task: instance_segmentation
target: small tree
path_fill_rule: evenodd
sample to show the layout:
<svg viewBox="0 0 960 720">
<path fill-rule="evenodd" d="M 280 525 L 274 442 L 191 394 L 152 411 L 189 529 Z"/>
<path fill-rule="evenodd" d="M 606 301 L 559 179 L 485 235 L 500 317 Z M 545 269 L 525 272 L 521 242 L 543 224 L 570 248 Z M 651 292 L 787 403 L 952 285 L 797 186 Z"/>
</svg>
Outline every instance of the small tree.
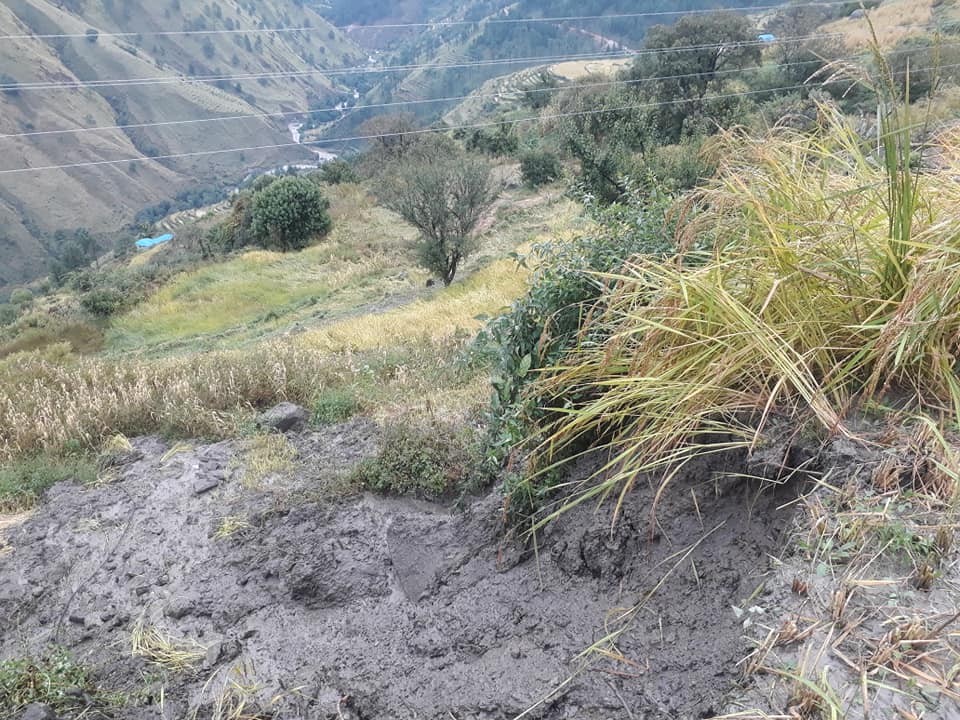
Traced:
<svg viewBox="0 0 960 720">
<path fill-rule="evenodd" d="M 429 270 L 438 274 L 445 285 L 449 285 L 453 280 L 460 262 L 474 250 L 473 232 L 483 215 L 490 207 L 498 194 L 493 182 L 489 165 L 480 158 L 451 150 L 447 145 L 438 145 L 428 151 L 419 153 L 401 168 L 392 184 L 385 204 L 420 231 L 419 257 L 422 265 Z"/>
<path fill-rule="evenodd" d="M 252 207 L 252 232 L 257 241 L 267 247 L 274 247 L 282 251 L 302 249 L 315 237 L 325 235 L 333 225 L 328 213 L 329 203 L 320 191 L 316 184 L 305 178 L 287 177 L 276 181 L 254 196 Z"/>
</svg>

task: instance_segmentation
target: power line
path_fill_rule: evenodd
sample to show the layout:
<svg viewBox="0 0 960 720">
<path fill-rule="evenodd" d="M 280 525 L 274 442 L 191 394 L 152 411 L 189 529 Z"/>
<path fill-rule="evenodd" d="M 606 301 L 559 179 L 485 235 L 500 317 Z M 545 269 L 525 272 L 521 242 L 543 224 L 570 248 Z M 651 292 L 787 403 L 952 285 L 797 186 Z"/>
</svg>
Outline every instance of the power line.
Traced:
<svg viewBox="0 0 960 720">
<path fill-rule="evenodd" d="M 417 64 L 377 67 L 366 65 L 339 68 L 224 75 L 194 75 L 160 76 L 149 78 L 112 79 L 84 81 L 64 81 L 44 83 L 12 83 L 0 84 L 0 91 L 12 90 L 17 91 L 76 89 L 92 87 L 137 86 L 173 84 L 187 82 L 214 83 L 228 81 L 293 78 L 317 75 L 334 76 L 399 71 L 412 71 L 424 69 L 446 69 L 530 63 L 539 61 L 550 63 L 567 60 L 613 59 L 629 57 L 628 53 L 597 52 L 571 55 L 521 57 L 443 64 Z"/>
<path fill-rule="evenodd" d="M 721 11 L 728 12 L 757 12 L 791 7 L 828 7 L 848 5 L 850 0 L 826 0 L 821 2 L 762 5 L 715 9 L 654 11 L 650 12 L 594 15 L 515 18 L 505 17 L 490 17 L 478 20 L 443 20 L 431 22 L 362 25 L 354 24 L 342 26 L 335 25 L 239 29 L 217 29 L 99 32 L 98 37 L 106 38 L 180 36 L 203 35 L 270 34 L 325 31 L 332 27 L 344 31 L 467 26 L 473 25 L 566 22 L 578 22 L 594 20 L 617 20 L 705 14 Z M 82 39 L 88 37 L 85 33 L 37 33 L 0 35 L 0 40 L 19 40 Z"/>
<path fill-rule="evenodd" d="M 9 139 L 56 135 L 152 128 L 242 120 L 297 117 L 314 113 L 379 109 L 456 102 L 473 99 L 497 98 L 517 93 L 541 94 L 602 87 L 628 86 L 698 77 L 703 73 L 687 73 L 678 75 L 654 76 L 635 79 L 606 81 L 589 83 L 574 83 L 552 87 L 507 90 L 491 93 L 477 93 L 428 99 L 397 101 L 345 107 L 337 106 L 324 108 L 268 113 L 257 113 L 215 117 L 91 127 L 33 131 L 17 133 L 0 134 L 0 139 Z M 743 73 L 808 65 L 809 61 L 791 62 L 715 71 L 714 76 L 738 75 Z M 853 60 L 858 56 L 850 55 L 839 60 Z M 909 49 L 894 52 L 910 52 Z"/>
<path fill-rule="evenodd" d="M 154 85 L 188 82 L 217 82 L 262 79 L 273 79 L 322 75 L 329 77 L 354 74 L 370 74 L 383 72 L 462 68 L 534 63 L 539 64 L 560 62 L 566 60 L 613 59 L 721 48 L 728 49 L 785 44 L 842 37 L 843 33 L 819 33 L 810 35 L 764 40 L 756 40 L 683 46 L 664 48 L 650 48 L 634 51 L 626 51 L 554 56 L 533 56 L 518 58 L 496 59 L 445 64 L 435 63 L 374 67 L 368 65 L 340 68 L 227 75 L 163 76 L 148 78 L 115 79 L 82 81 L 64 81 L 44 83 L 0 83 L 0 91 L 19 91 L 71 89 L 90 87 Z"/>
<path fill-rule="evenodd" d="M 402 136 L 418 135 L 537 122 L 631 110 L 656 108 L 700 101 L 700 98 L 683 98 L 669 101 L 633 104 L 610 108 L 563 113 L 447 127 L 427 128 L 403 132 L 381 133 L 329 139 L 304 143 L 286 143 L 171 154 L 151 157 L 140 157 L 111 160 L 92 161 L 55 165 L 0 170 L 0 175 L 117 165 L 138 162 L 146 162 L 209 156 L 221 154 L 324 145 L 332 143 L 348 143 Z M 710 100 L 726 99 L 802 89 L 811 86 L 804 84 L 790 86 L 716 95 L 705 99 Z"/>
</svg>

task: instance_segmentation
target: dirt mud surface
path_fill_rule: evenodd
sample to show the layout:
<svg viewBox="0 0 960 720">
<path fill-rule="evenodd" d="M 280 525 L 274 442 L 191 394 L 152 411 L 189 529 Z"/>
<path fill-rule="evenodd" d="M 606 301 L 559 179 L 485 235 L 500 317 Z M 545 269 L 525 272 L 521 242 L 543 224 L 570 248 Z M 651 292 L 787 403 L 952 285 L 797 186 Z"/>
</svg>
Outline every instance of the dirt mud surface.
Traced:
<svg viewBox="0 0 960 720">
<path fill-rule="evenodd" d="M 642 483 L 630 496 L 612 530 L 609 510 L 585 506 L 571 512 L 525 544 L 504 534 L 500 497 L 494 492 L 456 509 L 419 501 L 370 495 L 333 499 L 341 474 L 376 449 L 376 428 L 363 420 L 288 437 L 297 454 L 293 467 L 250 483 L 244 440 L 178 449 L 156 438 L 137 438 L 97 488 L 57 485 L 36 513 L 4 532 L 12 550 L 0 558 L 0 659 L 25 656 L 57 642 L 93 668 L 101 686 L 124 691 L 125 702 L 107 716 L 132 719 L 201 717 L 362 718 L 456 719 L 543 718 L 700 718 L 720 712 L 746 650 L 742 611 L 754 596 L 787 524 L 786 489 L 758 492 L 756 485 L 724 474 L 743 468 L 701 464 L 676 484 L 660 504 L 655 527 L 649 520 L 653 489 Z M 148 629 L 191 655 L 191 667 L 175 668 L 131 651 Z M 623 633 L 587 664 L 576 659 L 585 649 L 620 627 Z M 636 608 L 628 624 L 618 621 L 628 608 Z"/>
</svg>

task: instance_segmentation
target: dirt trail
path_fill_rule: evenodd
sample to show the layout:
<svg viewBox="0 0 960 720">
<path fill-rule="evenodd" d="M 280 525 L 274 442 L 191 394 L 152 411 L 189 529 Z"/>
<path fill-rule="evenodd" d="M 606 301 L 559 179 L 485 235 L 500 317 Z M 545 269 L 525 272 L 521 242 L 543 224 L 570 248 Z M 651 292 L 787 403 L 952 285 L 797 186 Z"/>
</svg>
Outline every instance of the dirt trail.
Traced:
<svg viewBox="0 0 960 720">
<path fill-rule="evenodd" d="M 619 524 L 611 532 L 609 513 L 585 507 L 572 512 L 543 532 L 533 548 L 504 538 L 500 498 L 494 492 L 458 512 L 430 503 L 368 495 L 337 501 L 326 498 L 338 474 L 375 449 L 376 429 L 362 420 L 340 426 L 289 438 L 299 449 L 298 469 L 288 479 L 268 478 L 258 491 L 244 487 L 242 443 L 224 442 L 175 453 L 157 438 L 139 438 L 110 483 L 89 490 L 66 483 L 54 488 L 42 508 L 7 534 L 13 550 L 0 558 L 0 658 L 19 656 L 57 640 L 94 667 L 100 684 L 130 692 L 130 700 L 112 717 L 133 719 L 215 717 L 215 698 L 230 702 L 231 679 L 248 688 L 246 699 L 282 719 L 395 718 L 478 720 L 513 718 L 548 696 L 527 718 L 697 718 L 719 712 L 745 649 L 739 609 L 757 588 L 784 526 L 783 491 L 758 494 L 755 486 L 722 475 L 727 468 L 703 464 L 692 469 L 660 507 L 658 529 L 650 536 L 651 489 L 642 486 L 629 497 Z M 131 635 L 138 622 L 203 646 L 193 671 L 164 672 L 131 654 Z M 617 642 L 622 660 L 598 660 L 570 680 L 578 654 L 616 626 L 613 618 L 651 592 L 671 572 Z M 224 518 L 242 518 L 236 533 L 217 539 Z"/>
</svg>

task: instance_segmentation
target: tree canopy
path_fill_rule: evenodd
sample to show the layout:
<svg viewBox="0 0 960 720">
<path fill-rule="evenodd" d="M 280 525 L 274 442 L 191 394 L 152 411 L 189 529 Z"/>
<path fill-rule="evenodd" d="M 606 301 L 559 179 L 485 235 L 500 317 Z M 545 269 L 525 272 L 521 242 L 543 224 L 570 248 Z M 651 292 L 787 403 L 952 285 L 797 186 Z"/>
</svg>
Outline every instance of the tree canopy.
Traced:
<svg viewBox="0 0 960 720">
<path fill-rule="evenodd" d="M 421 239 L 418 248 L 421 264 L 439 275 L 446 286 L 451 283 L 462 260 L 474 250 L 475 244 L 472 235 L 485 211 L 491 206 L 497 194 L 490 167 L 484 160 L 441 143 L 419 151 L 398 169 L 385 198 L 387 205 L 420 231 Z"/>
<path fill-rule="evenodd" d="M 302 249 L 315 237 L 325 235 L 331 228 L 332 222 L 328 213 L 329 203 L 315 183 L 305 178 L 287 177 L 275 181 L 254 196 L 251 209 L 251 229 L 258 242 L 266 247 L 271 247 L 284 251 Z"/>
</svg>

